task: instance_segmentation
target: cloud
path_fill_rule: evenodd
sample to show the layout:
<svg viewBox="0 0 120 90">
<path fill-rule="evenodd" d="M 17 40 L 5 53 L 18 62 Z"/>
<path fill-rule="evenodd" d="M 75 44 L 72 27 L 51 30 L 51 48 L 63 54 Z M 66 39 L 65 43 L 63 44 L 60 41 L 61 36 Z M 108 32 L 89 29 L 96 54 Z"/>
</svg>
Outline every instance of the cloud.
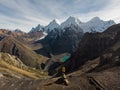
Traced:
<svg viewBox="0 0 120 90">
<path fill-rule="evenodd" d="M 61 22 L 65 19 L 70 16 L 70 15 L 79 17 L 81 21 L 87 21 L 93 17 L 98 16 L 103 19 L 105 20 L 112 19 L 116 21 L 116 22 L 120 22 L 120 18 L 119 14 L 120 10 L 120 0 L 82 0 L 21 0 L 0 0 L 0 28 L 8 28 L 13 29 L 18 28 L 22 29 L 26 31 L 29 31 L 32 27 L 37 25 L 38 24 L 47 25 L 52 19 L 56 18 L 60 20 Z"/>
<path fill-rule="evenodd" d="M 111 0 L 107 6 L 100 10 L 96 11 L 89 12 L 85 14 L 81 13 L 83 14 L 77 14 L 77 16 L 86 21 L 90 19 L 95 16 L 98 16 L 104 20 L 110 20 L 110 19 L 114 20 L 118 23 L 120 23 L 120 18 L 119 13 L 120 11 L 119 7 L 120 9 L 120 0 L 113 0 L 115 1 Z"/>
</svg>

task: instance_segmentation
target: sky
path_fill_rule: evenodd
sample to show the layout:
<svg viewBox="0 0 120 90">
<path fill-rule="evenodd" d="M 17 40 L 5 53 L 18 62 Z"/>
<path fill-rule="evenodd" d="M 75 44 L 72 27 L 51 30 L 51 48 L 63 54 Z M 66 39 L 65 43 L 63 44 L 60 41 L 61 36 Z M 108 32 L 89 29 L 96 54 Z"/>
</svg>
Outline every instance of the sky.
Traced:
<svg viewBox="0 0 120 90">
<path fill-rule="evenodd" d="M 117 23 L 119 23 L 120 21 L 120 0 L 0 0 L 0 28 L 8 29 L 13 30 L 17 28 L 22 30 L 26 32 L 30 31 L 32 27 L 34 27 L 39 24 L 44 25 L 44 26 L 54 19 L 58 19 L 61 22 L 65 21 L 69 16 L 74 16 L 79 18 L 82 22 L 86 22 L 92 18 L 97 16 L 104 20 L 113 20 Z"/>
</svg>

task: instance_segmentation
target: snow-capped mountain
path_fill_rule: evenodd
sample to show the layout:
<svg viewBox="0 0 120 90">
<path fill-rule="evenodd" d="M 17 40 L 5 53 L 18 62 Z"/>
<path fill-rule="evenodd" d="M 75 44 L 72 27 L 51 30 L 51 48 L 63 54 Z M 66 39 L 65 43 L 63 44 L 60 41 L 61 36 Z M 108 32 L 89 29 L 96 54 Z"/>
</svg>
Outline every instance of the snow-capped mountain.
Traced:
<svg viewBox="0 0 120 90">
<path fill-rule="evenodd" d="M 70 16 L 67 20 L 62 23 L 61 24 L 61 28 L 69 27 L 69 26 L 73 24 L 74 25 L 80 25 L 81 23 L 81 22 L 78 18 Z"/>
<path fill-rule="evenodd" d="M 112 20 L 106 21 L 101 20 L 99 17 L 95 17 L 93 18 L 89 21 L 85 23 L 81 23 L 79 26 L 85 31 L 83 32 L 102 32 L 108 28 L 109 27 L 115 24 L 116 23 Z"/>
<path fill-rule="evenodd" d="M 108 28 L 109 27 L 115 24 L 116 23 L 112 20 L 106 21 L 101 20 L 99 17 L 95 17 L 90 20 L 89 21 L 84 23 L 79 20 L 78 18 L 70 16 L 68 19 L 61 24 L 61 28 L 70 27 L 72 24 L 78 26 L 83 29 L 84 32 L 102 32 Z"/>
<path fill-rule="evenodd" d="M 32 28 L 30 32 L 32 32 L 43 31 L 44 28 L 45 27 L 39 24 L 34 28 Z"/>
<path fill-rule="evenodd" d="M 84 22 L 84 23 L 79 20 L 78 18 L 71 16 L 69 18 L 60 24 L 58 20 L 56 19 L 55 19 L 52 21 L 46 26 L 45 27 L 39 24 L 37 27 L 33 28 L 32 28 L 30 32 L 44 31 L 48 33 L 56 28 L 62 28 L 60 29 L 64 31 L 64 28 L 69 27 L 72 25 L 74 25 L 80 27 L 82 29 L 83 29 L 84 32 L 102 32 L 108 28 L 109 27 L 115 24 L 116 23 L 112 20 L 106 21 L 101 20 L 99 17 L 95 17 L 88 21 L 89 22 Z"/>
<path fill-rule="evenodd" d="M 56 19 L 55 19 L 52 21 L 45 27 L 45 31 L 48 32 L 49 32 L 54 29 L 59 27 L 60 25 L 58 20 Z"/>
<path fill-rule="evenodd" d="M 78 44 L 81 39 L 81 38 L 83 35 L 84 34 L 82 29 L 81 28 L 77 26 L 72 24 L 72 25 L 69 26 L 71 27 L 65 27 L 64 29 L 60 28 L 56 28 L 48 33 L 48 35 L 43 39 L 41 41 L 44 49 L 47 50 L 49 48 L 51 49 L 47 51 L 47 52 L 59 54 L 67 52 L 72 53 L 73 53 L 78 45 Z"/>
<path fill-rule="evenodd" d="M 100 17 L 95 17 L 89 21 L 85 23 L 81 22 L 78 18 L 70 16 L 70 17 L 60 25 L 55 21 L 57 20 L 53 20 L 50 24 L 46 26 L 48 28 L 44 30 L 48 33 L 48 34 L 44 36 L 39 39 L 42 44 L 44 49 L 48 51 L 48 53 L 52 53 L 50 52 L 57 54 L 55 53 L 59 54 L 67 52 L 72 53 L 76 50 L 78 44 L 83 36 L 85 32 L 101 32 L 105 30 L 109 27 L 115 24 L 115 22 L 111 20 L 107 21 L 104 21 L 99 18 Z M 46 49 L 51 49 L 49 50 Z"/>
</svg>

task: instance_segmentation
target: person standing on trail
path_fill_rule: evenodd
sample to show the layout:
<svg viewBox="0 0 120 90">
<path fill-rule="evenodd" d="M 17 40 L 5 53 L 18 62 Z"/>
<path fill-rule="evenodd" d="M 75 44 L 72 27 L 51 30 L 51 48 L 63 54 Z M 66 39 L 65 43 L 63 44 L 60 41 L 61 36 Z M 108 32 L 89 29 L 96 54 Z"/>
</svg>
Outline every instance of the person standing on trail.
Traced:
<svg viewBox="0 0 120 90">
<path fill-rule="evenodd" d="M 65 74 L 66 70 L 66 68 L 64 67 L 62 67 L 62 78 L 65 85 L 69 85 L 69 82 Z"/>
</svg>

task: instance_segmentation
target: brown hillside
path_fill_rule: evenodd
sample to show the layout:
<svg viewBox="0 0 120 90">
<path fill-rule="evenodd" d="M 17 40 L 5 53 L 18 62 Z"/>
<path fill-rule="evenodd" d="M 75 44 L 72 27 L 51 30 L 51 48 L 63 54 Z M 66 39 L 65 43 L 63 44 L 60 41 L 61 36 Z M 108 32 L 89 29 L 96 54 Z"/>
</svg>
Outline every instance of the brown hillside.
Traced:
<svg viewBox="0 0 120 90">
<path fill-rule="evenodd" d="M 14 55 L 21 59 L 24 64 L 28 65 L 28 66 L 39 67 L 42 62 L 44 62 L 44 61 L 46 58 L 37 54 L 28 47 L 25 45 L 18 41 L 14 38 L 10 36 L 9 36 L 7 37 L 6 37 L 0 41 L 0 52 L 3 52 L 8 53 L 12 55 Z"/>
</svg>

